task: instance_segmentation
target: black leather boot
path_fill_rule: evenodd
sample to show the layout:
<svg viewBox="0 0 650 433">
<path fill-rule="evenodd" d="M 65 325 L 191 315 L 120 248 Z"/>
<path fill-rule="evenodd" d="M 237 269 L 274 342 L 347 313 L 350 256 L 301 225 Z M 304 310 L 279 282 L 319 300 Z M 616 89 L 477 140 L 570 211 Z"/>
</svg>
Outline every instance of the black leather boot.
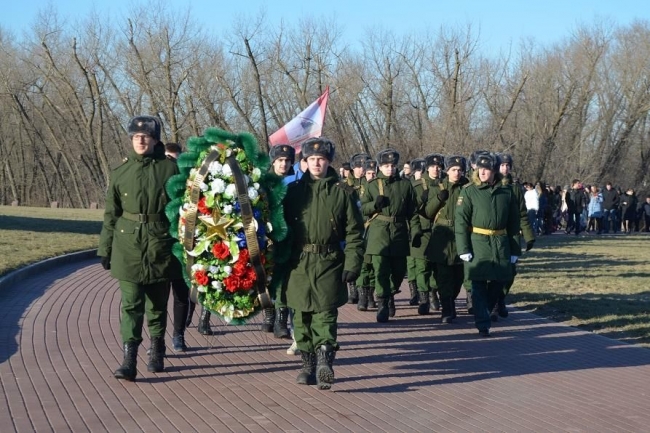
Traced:
<svg viewBox="0 0 650 433">
<path fill-rule="evenodd" d="M 317 360 L 316 373 L 317 385 L 319 389 L 324 390 L 330 389 L 334 381 L 333 361 L 334 361 L 336 352 L 330 344 L 320 346 L 317 350 Z"/>
<path fill-rule="evenodd" d="M 357 310 L 360 311 L 367 311 L 368 307 L 369 295 L 370 297 L 369 288 L 367 287 L 359 287 L 359 297 L 357 305 Z"/>
<path fill-rule="evenodd" d="M 271 307 L 272 308 L 267 308 L 263 309 L 263 320 L 261 326 L 261 331 L 270 333 L 274 331 L 275 316 L 276 312 L 275 313 L 275 308 Z"/>
<path fill-rule="evenodd" d="M 186 328 L 190 326 L 192 322 L 192 320 L 196 305 L 195 303 L 190 301 L 189 305 L 188 314 L 186 321 Z"/>
<path fill-rule="evenodd" d="M 416 281 L 409 281 L 408 284 L 410 292 L 410 296 L 409 305 L 412 306 L 418 305 L 418 301 L 419 297 L 418 293 L 418 289 Z"/>
<path fill-rule="evenodd" d="M 202 308 L 198 326 L 198 332 L 202 335 L 215 335 L 211 328 L 210 321 L 211 314 L 208 309 Z"/>
<path fill-rule="evenodd" d="M 307 385 L 314 385 L 317 383 L 316 378 L 316 355 L 314 352 L 308 353 L 301 351 L 302 363 L 302 368 L 298 375 L 296 379 L 296 384 Z"/>
<path fill-rule="evenodd" d="M 389 297 L 383 298 L 378 298 L 378 307 L 377 314 L 376 318 L 377 322 L 382 323 L 388 322 L 389 318 Z"/>
<path fill-rule="evenodd" d="M 285 307 L 281 307 L 276 309 L 275 314 L 275 319 L 273 327 L 274 338 L 290 339 L 291 335 L 287 324 L 289 316 L 289 308 Z"/>
<path fill-rule="evenodd" d="M 439 295 L 437 290 L 433 290 L 432 293 L 432 301 L 433 307 L 435 311 L 440 311 L 441 306 L 440 303 Z"/>
<path fill-rule="evenodd" d="M 348 291 L 349 295 L 347 304 L 356 304 L 359 302 L 359 298 L 360 296 L 358 292 L 357 288 L 354 283 L 348 283 Z"/>
<path fill-rule="evenodd" d="M 114 373 L 114 378 L 130 381 L 135 381 L 137 373 L 136 364 L 137 366 L 137 354 L 139 343 L 124 343 L 123 348 L 124 356 L 123 361 L 121 365 Z"/>
<path fill-rule="evenodd" d="M 429 314 L 430 310 L 429 292 L 418 292 L 419 301 L 418 312 L 419 315 L 425 315 Z"/>
<path fill-rule="evenodd" d="M 394 317 L 396 313 L 396 308 L 395 304 L 394 295 L 391 295 L 389 299 L 388 310 L 389 308 L 389 315 L 390 317 Z"/>
<path fill-rule="evenodd" d="M 164 337 L 151 337 L 151 347 L 149 355 L 149 362 L 147 368 L 148 372 L 162 372 L 164 369 L 164 362 L 165 344 Z"/>
<path fill-rule="evenodd" d="M 367 287 L 369 293 L 368 296 L 368 309 L 376 309 L 377 307 L 377 303 L 375 299 L 375 291 L 374 287 Z"/>
<path fill-rule="evenodd" d="M 505 296 L 504 294 L 500 294 L 499 299 L 498 297 L 497 308 L 498 316 L 502 318 L 507 318 L 509 314 L 506 305 L 505 300 Z"/>
<path fill-rule="evenodd" d="M 451 324 L 453 320 L 453 313 L 454 315 L 453 306 L 453 302 L 454 304 L 453 298 L 449 297 L 441 297 L 441 323 L 446 324 Z"/>
</svg>

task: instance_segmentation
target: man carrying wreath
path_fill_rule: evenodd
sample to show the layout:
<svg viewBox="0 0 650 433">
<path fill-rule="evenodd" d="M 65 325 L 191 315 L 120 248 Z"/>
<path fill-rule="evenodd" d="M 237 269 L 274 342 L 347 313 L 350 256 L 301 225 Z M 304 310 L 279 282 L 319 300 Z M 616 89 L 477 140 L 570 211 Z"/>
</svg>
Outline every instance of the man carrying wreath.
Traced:
<svg viewBox="0 0 650 433">
<path fill-rule="evenodd" d="M 353 188 L 338 182 L 337 172 L 329 166 L 334 156 L 335 146 L 330 140 L 321 137 L 309 139 L 302 144 L 302 155 L 307 163 L 307 170 L 301 179 L 289 184 L 284 203 L 285 218 L 290 231 L 286 241 L 290 243 L 291 255 L 286 265 L 288 274 L 283 283 L 281 297 L 294 311 L 294 337 L 302 357 L 302 368 L 297 378 L 297 384 L 317 384 L 320 389 L 329 389 L 334 381 L 333 362 L 339 346 L 337 342 L 337 325 L 338 309 L 348 301 L 347 283 L 354 283 L 359 274 L 363 258 L 362 219 L 357 203 L 358 198 Z"/>
</svg>

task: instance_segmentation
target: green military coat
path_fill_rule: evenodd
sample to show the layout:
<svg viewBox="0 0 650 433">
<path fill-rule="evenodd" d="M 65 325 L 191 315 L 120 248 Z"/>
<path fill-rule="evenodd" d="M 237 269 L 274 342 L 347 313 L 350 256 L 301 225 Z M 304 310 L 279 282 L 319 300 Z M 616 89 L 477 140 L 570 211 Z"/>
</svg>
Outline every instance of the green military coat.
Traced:
<svg viewBox="0 0 650 433">
<path fill-rule="evenodd" d="M 432 186 L 437 184 L 439 180 L 437 179 L 431 179 L 427 173 L 423 173 L 421 179 L 417 180 L 413 177 L 411 180 L 418 204 L 417 210 L 419 217 L 422 234 L 420 242 L 411 243 L 410 254 L 411 257 L 422 259 L 426 258 L 426 251 L 431 238 L 432 227 L 431 220 L 426 217 L 424 213 L 424 205 L 427 203 L 422 203 L 421 200 L 422 195 L 425 189 L 430 190 Z"/>
<path fill-rule="evenodd" d="M 111 262 L 111 274 L 114 278 L 140 284 L 150 284 L 181 277 L 180 262 L 172 255 L 172 246 L 176 240 L 169 234 L 170 224 L 165 214 L 165 207 L 169 200 L 165 190 L 165 184 L 168 179 L 179 172 L 175 162 L 166 158 L 162 144 L 158 144 L 151 155 L 137 155 L 133 150 L 127 159 L 111 173 L 105 207 L 104 220 L 99 243 L 98 256 L 109 257 Z M 124 213 L 133 214 L 159 215 L 159 221 L 144 223 L 127 219 Z"/>
<path fill-rule="evenodd" d="M 313 180 L 307 171 L 300 180 L 290 183 L 284 201 L 284 215 L 290 231 L 291 255 L 286 265 L 288 274 L 282 288 L 282 300 L 291 308 L 305 312 L 321 312 L 333 310 L 347 303 L 347 286 L 342 280 L 342 274 L 344 270 L 359 274 L 363 258 L 363 224 L 354 189 L 339 182 L 335 170 L 330 167 L 324 179 Z M 303 250 L 311 248 L 315 250 L 308 252 Z M 319 248 L 327 251 L 317 252 Z"/>
<path fill-rule="evenodd" d="M 433 221 L 433 225 L 431 238 L 427 252 L 427 256 L 430 261 L 450 266 L 462 263 L 458 256 L 454 231 L 455 209 L 462 187 L 469 182 L 467 178 L 461 177 L 457 183 L 451 183 L 448 178 L 444 178 L 441 182 L 432 185 L 428 196 L 428 200 L 424 208 L 424 213 L 429 220 Z M 449 197 L 447 201 L 441 202 L 437 196 L 443 189 L 449 191 Z"/>
<path fill-rule="evenodd" d="M 417 213 L 418 204 L 414 189 L 408 179 L 402 179 L 397 176 L 388 178 L 379 172 L 376 178 L 369 182 L 361 198 L 361 210 L 363 215 L 369 218 L 366 235 L 367 239 L 366 254 L 397 257 L 405 257 L 409 255 L 410 249 L 410 237 L 416 238 L 421 237 L 420 217 Z M 383 185 L 384 194 L 388 199 L 388 205 L 376 213 L 374 205 L 376 198 L 379 194 L 379 183 Z"/>
<path fill-rule="evenodd" d="M 502 184 L 500 174 L 492 184 L 481 183 L 475 171 L 471 183 L 462 189 L 456 202 L 455 219 L 455 237 L 458 254 L 473 253 L 473 259 L 465 265 L 466 274 L 468 279 L 482 281 L 490 280 L 499 281 L 506 281 L 512 279 L 512 267 L 510 261 L 510 257 L 517 254 L 519 248 L 516 237 L 520 230 L 519 202 L 510 187 Z M 485 235 L 472 232 L 472 228 L 495 230 L 505 229 L 507 233 L 500 235 Z"/>
<path fill-rule="evenodd" d="M 521 232 L 525 241 L 528 242 L 535 240 L 535 236 L 531 226 L 530 225 L 527 213 L 527 209 L 525 204 L 524 193 L 520 187 L 512 182 L 512 176 L 509 174 L 503 177 L 502 182 L 505 185 L 509 186 L 513 192 L 519 205 L 519 209 Z M 516 239 L 518 244 L 512 254 L 517 256 L 521 255 L 521 249 L 519 239 L 519 235 Z"/>
</svg>

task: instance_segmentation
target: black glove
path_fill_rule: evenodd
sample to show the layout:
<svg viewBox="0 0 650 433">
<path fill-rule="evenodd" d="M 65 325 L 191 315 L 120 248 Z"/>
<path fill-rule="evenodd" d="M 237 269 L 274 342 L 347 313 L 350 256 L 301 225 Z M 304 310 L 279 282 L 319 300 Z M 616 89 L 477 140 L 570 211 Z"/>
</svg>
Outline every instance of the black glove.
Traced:
<svg viewBox="0 0 650 433">
<path fill-rule="evenodd" d="M 101 263 L 102 267 L 106 270 L 111 270 L 110 259 L 111 258 L 102 256 L 101 259 Z"/>
<path fill-rule="evenodd" d="M 425 203 L 428 201 L 429 189 L 422 191 L 421 200 L 424 204 Z"/>
<path fill-rule="evenodd" d="M 527 242 L 525 251 L 527 252 L 528 251 L 532 249 L 535 242 L 535 240 L 532 240 Z"/>
<path fill-rule="evenodd" d="M 437 198 L 442 202 L 446 202 L 448 200 L 449 196 L 449 191 L 445 189 L 446 190 L 442 190 L 437 194 Z"/>
<path fill-rule="evenodd" d="M 359 275 L 360 274 L 350 271 L 344 270 L 342 274 L 342 282 L 345 283 L 353 283 L 358 279 Z"/>
<path fill-rule="evenodd" d="M 375 200 L 375 204 L 374 206 L 376 211 L 379 211 L 388 205 L 388 199 L 387 197 L 382 195 L 378 195 Z"/>
</svg>

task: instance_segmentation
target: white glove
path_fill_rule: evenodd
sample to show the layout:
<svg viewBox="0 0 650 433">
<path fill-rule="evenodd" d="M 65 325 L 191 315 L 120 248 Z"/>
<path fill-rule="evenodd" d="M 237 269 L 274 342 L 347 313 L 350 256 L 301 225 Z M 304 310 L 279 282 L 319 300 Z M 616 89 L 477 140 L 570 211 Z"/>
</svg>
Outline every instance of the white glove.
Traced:
<svg viewBox="0 0 650 433">
<path fill-rule="evenodd" d="M 518 256 L 510 256 L 510 261 L 513 265 L 514 264 L 518 261 Z"/>
<path fill-rule="evenodd" d="M 470 262 L 472 260 L 473 256 L 473 254 L 471 253 L 465 253 L 467 254 L 463 254 L 459 255 L 459 258 L 464 261 L 466 262 Z"/>
</svg>

